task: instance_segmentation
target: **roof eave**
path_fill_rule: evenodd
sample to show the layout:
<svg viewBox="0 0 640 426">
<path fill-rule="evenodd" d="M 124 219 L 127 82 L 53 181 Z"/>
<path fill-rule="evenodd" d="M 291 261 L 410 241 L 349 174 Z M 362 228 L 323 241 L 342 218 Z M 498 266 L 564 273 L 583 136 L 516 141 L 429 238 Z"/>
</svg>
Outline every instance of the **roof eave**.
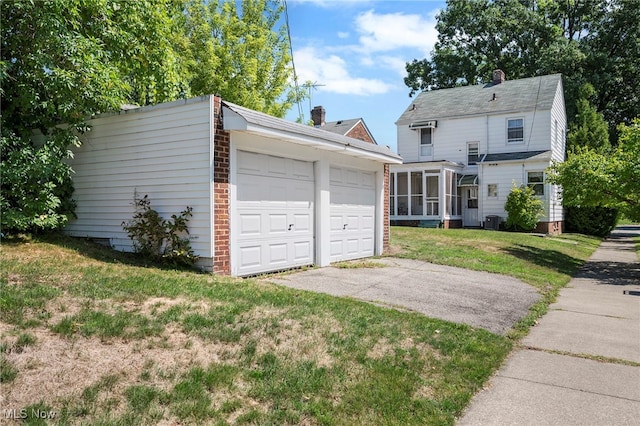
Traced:
<svg viewBox="0 0 640 426">
<path fill-rule="evenodd" d="M 390 150 L 381 153 L 381 149 L 375 150 L 371 150 L 359 144 L 365 144 L 378 147 L 378 145 L 374 145 L 354 139 L 346 137 L 342 137 L 346 141 L 337 141 L 326 138 L 281 129 L 263 124 L 250 122 L 238 112 L 232 110 L 231 108 L 225 107 L 223 125 L 225 130 L 234 131 L 242 131 L 251 133 L 273 139 L 284 140 L 288 142 L 323 150 L 329 151 L 340 152 L 355 157 L 391 164 L 402 164 L 402 158 Z M 326 131 L 327 136 L 335 134 Z"/>
</svg>

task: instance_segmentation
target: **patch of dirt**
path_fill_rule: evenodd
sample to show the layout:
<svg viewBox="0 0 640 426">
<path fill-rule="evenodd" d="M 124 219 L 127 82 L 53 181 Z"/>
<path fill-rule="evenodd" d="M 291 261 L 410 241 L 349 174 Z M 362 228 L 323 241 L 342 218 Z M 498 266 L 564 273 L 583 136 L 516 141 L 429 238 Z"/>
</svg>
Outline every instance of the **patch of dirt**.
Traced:
<svg viewBox="0 0 640 426">
<path fill-rule="evenodd" d="M 232 345 L 206 342 L 188 335 L 176 328 L 167 327 L 163 337 L 129 342 L 123 340 L 103 341 L 97 338 L 85 338 L 67 339 L 43 329 L 33 329 L 29 332 L 37 337 L 37 343 L 24 349 L 23 353 L 9 353 L 6 358 L 19 372 L 17 378 L 9 384 L 3 386 L 3 407 L 19 409 L 42 399 L 55 410 L 60 408 L 64 400 L 81 394 L 84 389 L 93 385 L 106 375 L 116 375 L 120 377 L 115 391 L 140 382 L 140 375 L 151 368 L 155 373 L 177 376 L 191 366 L 198 365 L 207 366 L 213 362 L 224 362 L 225 353 L 236 353 L 242 348 L 238 345 Z M 161 387 L 167 386 L 171 382 L 159 380 L 144 383 Z"/>
<path fill-rule="evenodd" d="M 312 361 L 323 367 L 328 367 L 334 364 L 334 359 L 329 353 L 329 349 L 326 340 L 326 334 L 340 332 L 341 326 L 338 321 L 332 318 L 323 318 L 311 316 L 306 318 L 304 324 L 297 320 L 286 318 L 278 322 L 279 329 L 274 336 L 263 328 L 256 327 L 248 338 L 257 341 L 256 351 L 258 356 L 271 352 L 287 358 L 305 361 Z M 287 310 L 263 309 L 253 310 L 251 315 L 254 319 L 263 318 L 275 318 L 285 313 Z"/>
</svg>

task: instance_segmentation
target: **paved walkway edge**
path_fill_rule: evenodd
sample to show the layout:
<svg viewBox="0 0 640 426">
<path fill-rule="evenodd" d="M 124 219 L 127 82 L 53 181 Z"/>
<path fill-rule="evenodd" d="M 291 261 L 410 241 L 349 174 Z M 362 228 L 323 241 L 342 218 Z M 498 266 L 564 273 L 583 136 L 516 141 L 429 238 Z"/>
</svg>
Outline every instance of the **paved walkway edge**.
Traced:
<svg viewBox="0 0 640 426">
<path fill-rule="evenodd" d="M 521 342 L 522 348 L 513 352 L 485 389 L 477 394 L 457 424 L 464 425 L 636 425 L 640 416 L 640 296 L 631 295 L 640 292 L 640 261 L 635 250 L 634 237 L 640 237 L 640 226 L 626 226 L 617 228 L 599 247 L 579 272 L 560 293 L 557 302 L 551 305 L 549 311 Z"/>
</svg>

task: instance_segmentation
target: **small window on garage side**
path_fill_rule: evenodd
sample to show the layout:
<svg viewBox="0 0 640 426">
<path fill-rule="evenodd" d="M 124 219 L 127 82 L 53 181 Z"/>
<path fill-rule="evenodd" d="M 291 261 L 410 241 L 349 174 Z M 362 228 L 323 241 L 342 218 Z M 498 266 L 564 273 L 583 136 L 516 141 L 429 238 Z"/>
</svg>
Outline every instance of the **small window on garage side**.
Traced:
<svg viewBox="0 0 640 426">
<path fill-rule="evenodd" d="M 524 118 L 517 118 L 513 119 L 507 119 L 507 142 L 511 144 L 512 143 L 520 143 L 524 142 Z"/>
<path fill-rule="evenodd" d="M 527 185 L 534 190 L 536 196 L 544 196 L 544 172 L 540 171 L 528 171 L 527 174 Z"/>
<path fill-rule="evenodd" d="M 497 198 L 498 196 L 498 185 L 496 184 L 488 184 L 487 187 L 487 197 L 490 198 Z"/>
</svg>

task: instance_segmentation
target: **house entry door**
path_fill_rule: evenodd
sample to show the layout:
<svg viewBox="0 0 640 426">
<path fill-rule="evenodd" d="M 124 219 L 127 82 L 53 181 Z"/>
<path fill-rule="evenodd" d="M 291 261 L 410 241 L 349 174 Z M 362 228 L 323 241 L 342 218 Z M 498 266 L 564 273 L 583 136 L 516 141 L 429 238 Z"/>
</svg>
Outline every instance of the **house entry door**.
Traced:
<svg viewBox="0 0 640 426">
<path fill-rule="evenodd" d="M 439 216 L 439 175 L 435 174 L 434 175 L 427 174 L 425 177 L 425 216 Z"/>
<path fill-rule="evenodd" d="M 464 187 L 463 198 L 463 227 L 479 227 L 481 226 L 480 222 L 478 218 L 478 186 L 468 186 Z"/>
</svg>

